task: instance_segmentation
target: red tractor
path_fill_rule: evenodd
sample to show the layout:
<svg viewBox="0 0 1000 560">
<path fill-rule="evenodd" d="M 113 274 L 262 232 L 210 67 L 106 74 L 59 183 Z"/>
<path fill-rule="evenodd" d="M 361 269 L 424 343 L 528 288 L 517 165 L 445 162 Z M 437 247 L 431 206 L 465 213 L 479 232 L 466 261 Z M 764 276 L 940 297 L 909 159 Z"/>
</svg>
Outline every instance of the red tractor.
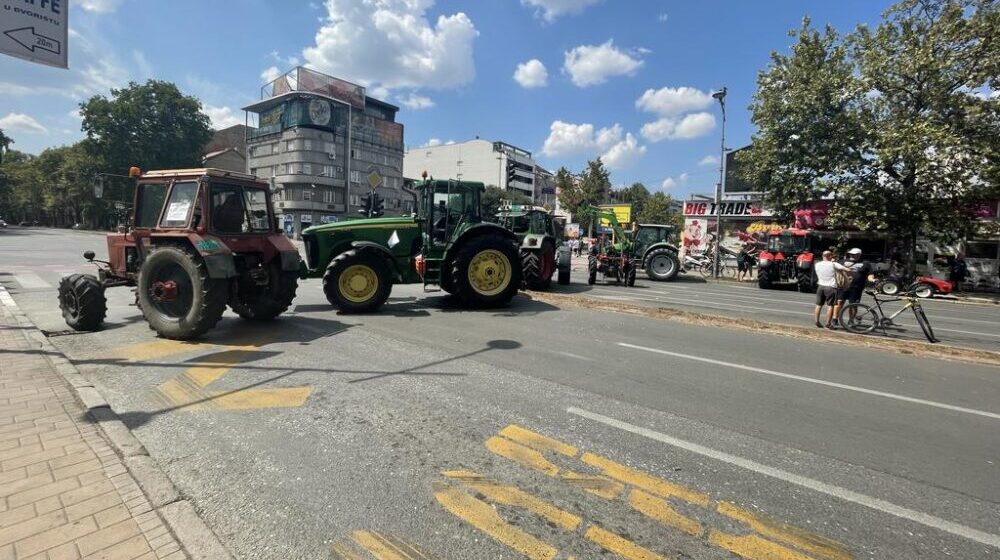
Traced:
<svg viewBox="0 0 1000 560">
<path fill-rule="evenodd" d="M 128 223 L 107 236 L 108 261 L 96 260 L 93 250 L 83 253 L 86 259 L 99 265 L 98 275 L 74 274 L 60 280 L 58 302 L 69 327 L 82 331 L 99 330 L 107 311 L 105 288 L 120 286 L 135 287 L 137 305 L 152 329 L 165 338 L 184 340 L 200 336 L 219 322 L 227 305 L 245 320 L 271 320 L 287 310 L 295 296 L 301 263 L 297 248 L 282 234 L 275 218 L 268 184 L 246 174 L 212 169 L 194 169 L 142 172 L 133 167 L 128 173 L 135 186 Z"/>
<path fill-rule="evenodd" d="M 792 228 L 770 233 L 766 249 L 758 254 L 758 286 L 763 289 L 775 288 L 781 285 L 796 285 L 799 291 L 808 293 L 817 290 L 813 267 L 814 259 L 823 252 L 823 240 L 811 230 Z"/>
</svg>

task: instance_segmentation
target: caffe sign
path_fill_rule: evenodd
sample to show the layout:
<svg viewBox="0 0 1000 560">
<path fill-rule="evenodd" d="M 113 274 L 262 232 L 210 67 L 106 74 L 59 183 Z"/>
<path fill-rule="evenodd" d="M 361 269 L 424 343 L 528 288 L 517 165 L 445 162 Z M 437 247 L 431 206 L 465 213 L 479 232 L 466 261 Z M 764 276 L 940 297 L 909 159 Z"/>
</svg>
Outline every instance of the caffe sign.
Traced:
<svg viewBox="0 0 1000 560">
<path fill-rule="evenodd" d="M 720 216 L 724 218 L 749 218 L 768 217 L 773 215 L 772 211 L 763 207 L 759 201 L 723 201 L 718 204 L 718 209 L 715 201 L 685 201 L 683 207 L 683 215 L 693 217 L 700 216 L 709 217 Z"/>
</svg>

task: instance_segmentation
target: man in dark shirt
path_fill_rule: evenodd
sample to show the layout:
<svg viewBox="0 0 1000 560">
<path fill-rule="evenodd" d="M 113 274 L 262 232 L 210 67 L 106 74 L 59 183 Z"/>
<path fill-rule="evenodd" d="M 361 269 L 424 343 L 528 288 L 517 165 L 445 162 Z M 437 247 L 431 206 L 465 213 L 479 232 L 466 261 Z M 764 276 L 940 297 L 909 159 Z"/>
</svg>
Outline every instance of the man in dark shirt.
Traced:
<svg viewBox="0 0 1000 560">
<path fill-rule="evenodd" d="M 853 248 L 848 251 L 845 265 L 851 269 L 851 279 L 849 284 L 841 296 L 841 305 L 860 302 L 869 278 L 872 272 L 872 265 L 867 261 L 863 260 L 862 251 L 858 248 Z M 855 308 L 850 308 L 851 319 L 854 319 Z"/>
</svg>

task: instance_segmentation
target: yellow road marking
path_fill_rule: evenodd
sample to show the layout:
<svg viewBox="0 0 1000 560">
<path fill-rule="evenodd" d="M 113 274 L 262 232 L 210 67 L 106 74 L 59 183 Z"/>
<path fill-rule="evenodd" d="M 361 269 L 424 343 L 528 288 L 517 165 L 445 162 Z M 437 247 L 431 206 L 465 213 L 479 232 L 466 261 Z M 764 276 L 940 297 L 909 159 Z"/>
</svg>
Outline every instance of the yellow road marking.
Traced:
<svg viewBox="0 0 1000 560">
<path fill-rule="evenodd" d="M 709 507 L 709 497 L 702 493 L 690 490 L 684 487 L 635 470 L 595 454 L 587 452 L 580 459 L 585 463 L 600 469 L 605 475 L 622 482 L 645 490 L 662 497 L 676 497 L 702 507 Z"/>
<path fill-rule="evenodd" d="M 212 345 L 194 342 L 169 340 L 155 340 L 153 341 L 127 345 L 114 350 L 112 354 L 116 357 L 125 358 L 132 362 L 145 361 L 181 353 L 192 352 L 212 346 Z"/>
<path fill-rule="evenodd" d="M 486 479 L 477 473 L 466 471 L 447 471 L 442 474 L 476 490 L 494 502 L 515 507 L 526 509 L 539 516 L 568 531 L 574 531 L 582 521 L 580 517 L 564 511 L 544 501 L 513 486 L 502 485 Z"/>
<path fill-rule="evenodd" d="M 205 387 L 220 378 L 233 367 L 242 363 L 251 361 L 260 354 L 251 350 L 229 350 L 201 357 L 194 360 L 200 364 L 187 370 L 186 375 L 201 387 Z"/>
<path fill-rule="evenodd" d="M 351 534 L 353 539 L 379 560 L 414 560 L 414 558 L 400 549 L 383 536 L 373 531 L 355 531 Z"/>
<path fill-rule="evenodd" d="M 362 557 L 350 550 L 346 544 L 341 542 L 337 542 L 332 545 L 335 558 L 339 560 L 363 560 Z"/>
<path fill-rule="evenodd" d="M 577 448 L 554 439 L 528 430 L 516 425 L 512 424 L 499 431 L 501 435 L 509 439 L 538 450 L 550 450 L 569 457 L 574 457 L 579 453 Z"/>
<path fill-rule="evenodd" d="M 675 528 L 695 537 L 701 536 L 704 530 L 700 522 L 685 516 L 676 511 L 665 499 L 658 498 L 640 490 L 632 490 L 629 495 L 629 503 L 634 509 L 666 526 Z"/>
<path fill-rule="evenodd" d="M 853 557 L 840 543 L 786 524 L 771 520 L 755 514 L 728 502 L 719 502 L 717 506 L 718 512 L 732 519 L 745 523 L 754 531 L 762 535 L 791 545 L 797 548 L 830 560 L 847 560 Z"/>
<path fill-rule="evenodd" d="M 491 452 L 553 477 L 561 476 L 564 480 L 586 491 L 607 499 L 615 499 L 623 489 L 624 485 L 603 477 L 579 474 L 571 471 L 563 471 L 560 475 L 560 468 L 546 458 L 537 450 L 501 437 L 493 436 L 486 441 L 485 445 Z M 561 443 L 519 428 L 519 436 L 529 434 L 545 439 L 556 444 Z M 572 455 L 576 454 L 575 448 L 567 446 L 564 451 L 572 450 Z M 530 441 L 530 439 L 525 439 L 521 441 Z"/>
<path fill-rule="evenodd" d="M 634 543 L 616 534 L 594 525 L 589 527 L 585 534 L 585 538 L 608 551 L 628 560 L 666 560 L 666 558 Z"/>
<path fill-rule="evenodd" d="M 558 550 L 530 534 L 508 523 L 502 519 L 495 509 L 486 503 L 473 497 L 456 487 L 448 487 L 435 492 L 435 499 L 448 511 L 495 539 L 532 560 L 552 560 L 558 555 Z"/>
<path fill-rule="evenodd" d="M 767 540 L 756 534 L 741 536 L 730 535 L 719 531 L 711 530 L 709 536 L 709 541 L 744 558 L 752 560 L 814 560 L 811 557 L 778 544 Z"/>
</svg>

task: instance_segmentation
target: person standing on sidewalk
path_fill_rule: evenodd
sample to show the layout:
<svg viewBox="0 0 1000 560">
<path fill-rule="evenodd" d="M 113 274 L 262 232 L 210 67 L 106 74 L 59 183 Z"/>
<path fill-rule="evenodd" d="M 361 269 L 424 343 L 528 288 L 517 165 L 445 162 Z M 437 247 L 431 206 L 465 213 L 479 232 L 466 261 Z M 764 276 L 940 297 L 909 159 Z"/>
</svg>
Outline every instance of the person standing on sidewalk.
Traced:
<svg viewBox="0 0 1000 560">
<path fill-rule="evenodd" d="M 827 250 L 822 253 L 822 261 L 813 265 L 817 278 L 817 289 L 814 313 L 815 325 L 819 328 L 825 327 L 829 329 L 834 328 L 833 319 L 838 297 L 837 271 L 850 271 L 851 269 L 833 261 L 835 256 L 832 251 Z M 828 307 L 825 325 L 820 321 L 820 315 L 824 305 Z"/>
<path fill-rule="evenodd" d="M 840 295 L 835 312 L 835 317 L 839 317 L 841 308 L 848 303 L 858 303 L 861 299 L 870 276 L 873 271 L 871 264 L 863 259 L 862 249 L 858 248 L 853 248 L 848 251 L 844 265 L 850 270 L 846 284 Z M 856 308 L 850 308 L 851 315 L 849 319 L 853 321 Z"/>
</svg>

